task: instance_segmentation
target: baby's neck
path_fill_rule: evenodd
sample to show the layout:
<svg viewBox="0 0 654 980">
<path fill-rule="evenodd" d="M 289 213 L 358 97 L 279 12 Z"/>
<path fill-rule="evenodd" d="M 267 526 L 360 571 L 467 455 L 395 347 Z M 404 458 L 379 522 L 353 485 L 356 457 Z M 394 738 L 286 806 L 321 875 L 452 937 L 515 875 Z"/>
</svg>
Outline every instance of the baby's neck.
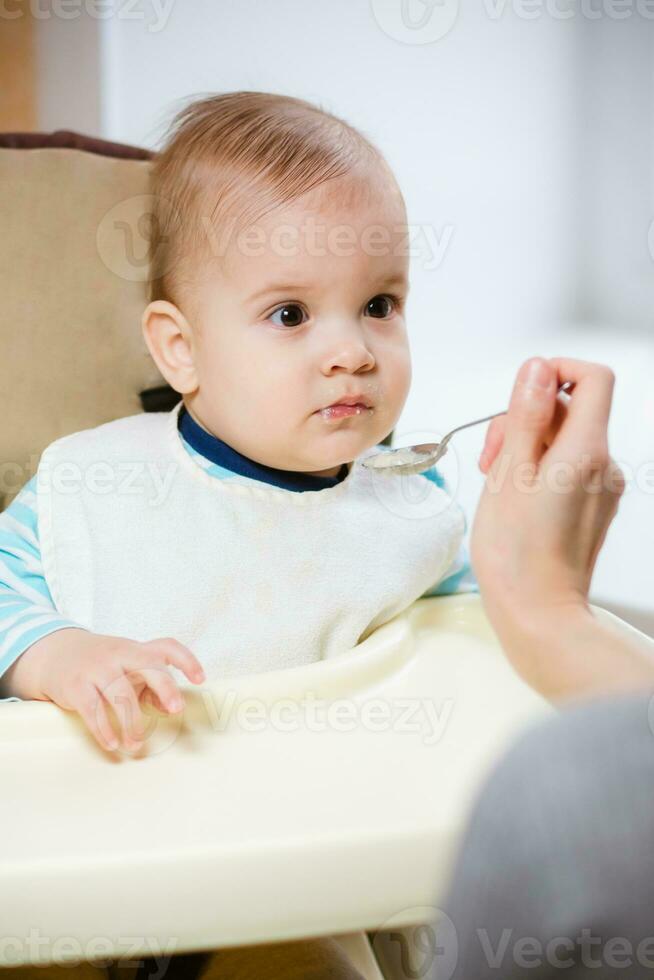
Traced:
<svg viewBox="0 0 654 980">
<path fill-rule="evenodd" d="M 185 441 L 197 452 L 206 459 L 233 473 L 286 489 L 299 491 L 325 489 L 339 483 L 349 475 L 349 464 L 343 463 L 334 475 L 319 475 L 298 471 L 291 471 L 268 466 L 249 458 L 209 431 L 197 419 L 184 402 L 180 409 L 178 419 L 179 432 Z"/>
</svg>

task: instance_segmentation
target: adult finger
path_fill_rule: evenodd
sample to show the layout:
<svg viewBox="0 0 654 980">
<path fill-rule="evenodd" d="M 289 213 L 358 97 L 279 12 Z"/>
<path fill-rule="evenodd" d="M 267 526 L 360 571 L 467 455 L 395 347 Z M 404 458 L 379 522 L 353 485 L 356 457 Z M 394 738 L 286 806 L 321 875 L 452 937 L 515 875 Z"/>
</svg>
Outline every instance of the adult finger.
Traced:
<svg viewBox="0 0 654 980">
<path fill-rule="evenodd" d="M 506 423 L 506 414 L 492 420 L 487 429 L 485 441 L 479 461 L 480 469 L 486 474 L 503 446 Z M 557 397 L 552 420 L 545 433 L 543 439 L 544 446 L 549 448 L 552 444 L 558 433 L 567 414 L 567 405 Z"/>
<path fill-rule="evenodd" d="M 561 430 L 557 448 L 560 452 L 568 455 L 583 452 L 605 456 L 609 453 L 607 435 L 615 378 L 614 372 L 607 365 L 567 358 L 551 358 L 550 363 L 561 381 L 575 381 L 575 388 L 568 402 L 567 418 Z"/>
<path fill-rule="evenodd" d="M 530 359 L 523 363 L 516 378 L 506 418 L 504 433 L 503 455 L 508 455 L 513 467 L 526 462 L 537 464 L 541 460 L 545 435 L 553 419 L 555 409 L 557 389 L 557 377 L 555 368 L 545 359 L 536 357 Z"/>
<path fill-rule="evenodd" d="M 491 420 L 487 429 L 484 443 L 479 460 L 479 466 L 482 472 L 486 473 L 494 461 L 503 444 L 506 420 L 506 416 L 503 415 Z"/>
</svg>

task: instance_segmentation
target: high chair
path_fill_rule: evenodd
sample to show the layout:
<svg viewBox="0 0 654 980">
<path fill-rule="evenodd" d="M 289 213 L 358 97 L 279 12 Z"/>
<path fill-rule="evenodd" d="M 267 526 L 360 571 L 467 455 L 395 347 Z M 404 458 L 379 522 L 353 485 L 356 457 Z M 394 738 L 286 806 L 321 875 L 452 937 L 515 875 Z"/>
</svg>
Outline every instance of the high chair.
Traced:
<svg viewBox="0 0 654 980">
<path fill-rule="evenodd" d="M 29 964 L 67 962 L 72 977 L 126 977 L 120 965 L 152 956 L 334 935 L 366 980 L 404 980 L 397 945 L 420 923 L 438 922 L 438 907 L 465 820 L 480 783 L 509 742 L 553 708 L 523 683 L 508 665 L 475 594 L 420 599 L 353 649 L 329 661 L 193 686 L 173 672 L 187 699 L 182 719 L 149 711 L 147 744 L 133 759 L 102 751 L 76 714 L 38 700 L 0 703 L 3 805 L 0 916 L 3 937 L 15 938 L 0 947 L 0 965 L 18 977 L 39 976 Z M 141 335 L 140 314 L 146 302 L 149 152 L 67 133 L 0 135 L 0 197 L 4 222 L 0 246 L 4 324 L 0 379 L 5 396 L 0 465 L 3 508 L 35 472 L 42 449 L 59 436 L 144 410 L 166 411 L 179 399 L 157 371 Z M 638 632 L 604 610 L 595 610 L 634 634 Z M 30 929 L 44 942 L 29 948 Z"/>
</svg>

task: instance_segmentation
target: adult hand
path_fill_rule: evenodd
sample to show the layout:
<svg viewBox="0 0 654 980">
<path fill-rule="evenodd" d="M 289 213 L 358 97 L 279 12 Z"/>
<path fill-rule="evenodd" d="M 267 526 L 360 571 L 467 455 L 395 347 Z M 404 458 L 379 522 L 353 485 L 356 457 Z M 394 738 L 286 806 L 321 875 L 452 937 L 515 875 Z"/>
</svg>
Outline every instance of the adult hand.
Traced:
<svg viewBox="0 0 654 980">
<path fill-rule="evenodd" d="M 537 649 L 539 642 L 547 650 L 564 629 L 577 630 L 589 614 L 588 593 L 595 563 L 625 487 L 624 475 L 609 455 L 607 432 L 614 382 L 613 371 L 602 365 L 564 358 L 533 358 L 522 365 L 513 389 L 508 413 L 490 423 L 479 466 L 488 477 L 472 527 L 471 558 L 486 612 L 513 664 L 530 683 L 547 693 L 566 687 L 566 681 L 547 674 L 562 668 L 553 656 L 548 666 Z M 566 405 L 556 391 L 563 381 L 575 382 L 574 390 Z"/>
</svg>

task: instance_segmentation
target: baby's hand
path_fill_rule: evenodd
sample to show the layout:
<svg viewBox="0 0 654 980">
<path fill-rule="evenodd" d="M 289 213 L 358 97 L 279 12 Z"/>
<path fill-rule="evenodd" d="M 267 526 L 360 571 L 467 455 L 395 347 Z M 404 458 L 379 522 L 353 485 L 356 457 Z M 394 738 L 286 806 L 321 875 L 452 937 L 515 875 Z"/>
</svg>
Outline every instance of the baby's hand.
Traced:
<svg viewBox="0 0 654 980">
<path fill-rule="evenodd" d="M 102 747 L 111 750 L 119 747 L 106 709 L 110 703 L 119 722 L 125 747 L 132 749 L 139 746 L 145 733 L 141 726 L 141 707 L 146 701 L 162 712 L 179 712 L 184 706 L 182 695 L 166 667 L 170 665 L 179 668 L 191 682 L 200 683 L 206 679 L 202 665 L 189 649 L 174 639 L 164 638 L 140 642 L 121 637 L 94 634 L 84 630 L 72 628 L 58 631 L 46 639 L 59 641 L 58 649 L 49 648 L 38 667 L 38 685 L 44 699 L 51 700 L 64 709 L 77 711 Z"/>
</svg>

